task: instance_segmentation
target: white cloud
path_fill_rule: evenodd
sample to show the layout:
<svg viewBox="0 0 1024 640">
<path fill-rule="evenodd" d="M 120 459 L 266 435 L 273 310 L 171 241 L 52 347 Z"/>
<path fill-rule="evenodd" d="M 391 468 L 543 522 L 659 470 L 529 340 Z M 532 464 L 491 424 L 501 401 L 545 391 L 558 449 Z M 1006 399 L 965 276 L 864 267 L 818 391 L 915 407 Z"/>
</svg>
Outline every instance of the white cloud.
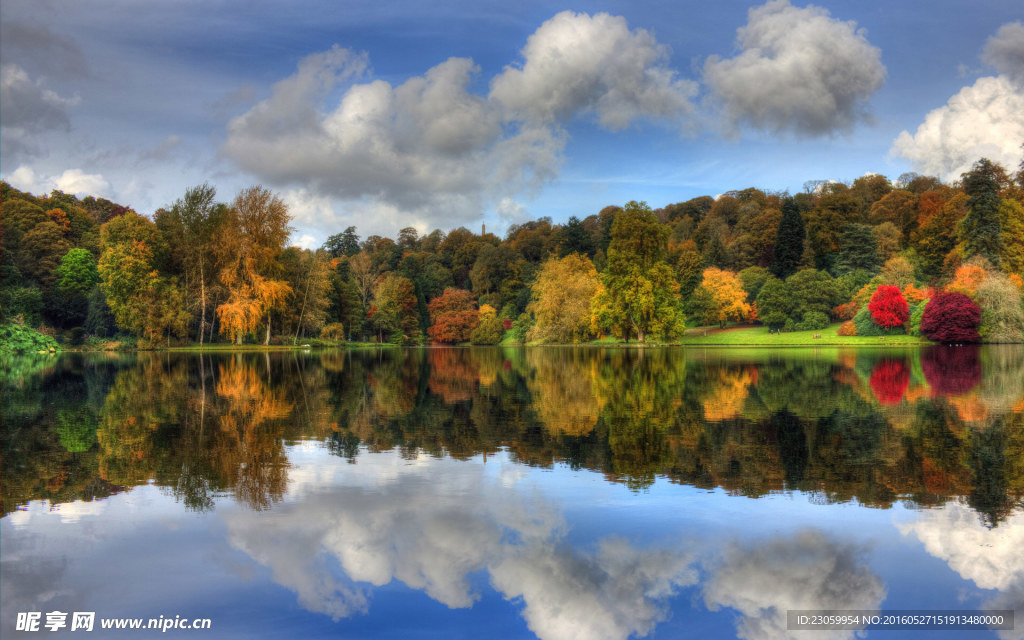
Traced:
<svg viewBox="0 0 1024 640">
<path fill-rule="evenodd" d="M 723 606 L 734 609 L 743 615 L 738 624 L 738 637 L 748 640 L 791 638 L 795 640 L 806 637 L 807 631 L 791 631 L 787 629 L 787 611 L 794 610 L 850 609 L 877 610 L 887 594 L 884 583 L 871 571 L 860 557 L 859 550 L 851 545 L 828 539 L 819 532 L 807 530 L 791 538 L 775 540 L 752 548 L 733 545 L 726 549 L 720 566 L 710 568 L 711 574 L 704 588 L 704 599 L 710 609 L 715 610 Z M 854 631 L 836 631 L 815 637 L 837 639 L 854 637 Z"/>
<path fill-rule="evenodd" d="M 983 54 L 983 60 L 994 67 L 999 73 L 1007 76 L 1018 84 L 1024 84 L 1024 24 L 1018 21 L 1002 25 L 995 35 L 989 38 Z"/>
<path fill-rule="evenodd" d="M 688 555 L 674 550 L 636 548 L 623 539 L 605 539 L 594 552 L 581 552 L 562 542 L 566 527 L 561 515 L 530 492 L 507 485 L 504 478 L 488 476 L 485 467 L 422 456 L 412 461 L 383 456 L 361 460 L 359 474 L 334 474 L 339 483 L 328 488 L 303 483 L 301 468 L 292 473 L 303 499 L 277 505 L 271 516 L 238 510 L 225 515 L 231 544 L 271 569 L 276 582 L 294 591 L 303 607 L 339 618 L 366 611 L 370 605 L 367 584 L 379 586 L 398 581 L 451 608 L 471 607 L 478 598 L 470 576 L 486 570 L 493 587 L 507 599 L 521 601 L 528 626 L 544 640 L 574 638 L 625 640 L 631 634 L 644 635 L 667 615 L 667 600 L 679 586 L 697 582 Z"/>
<path fill-rule="evenodd" d="M 915 522 L 898 526 L 902 535 L 915 535 L 921 542 L 929 554 L 944 561 L 964 579 L 973 581 L 979 588 L 998 591 L 996 595 L 984 605 L 986 609 L 1016 609 L 1018 618 L 1024 608 L 1024 546 L 1024 513 L 1017 512 L 992 529 L 984 525 L 978 513 L 965 504 L 951 503 L 940 509 L 931 509 L 923 512 Z M 1016 631 L 1000 631 L 1002 638 L 1024 638 L 1024 629 L 1018 622 Z"/>
<path fill-rule="evenodd" d="M 545 22 L 529 38 L 522 52 L 524 61 L 521 68 L 510 66 L 492 80 L 491 97 L 510 111 L 513 118 L 549 123 L 563 121 L 579 113 L 594 111 L 603 127 L 612 130 L 622 129 L 638 118 L 679 118 L 692 112 L 690 100 L 696 93 L 696 83 L 678 79 L 666 63 L 670 52 L 644 29 L 630 30 L 624 18 L 603 13 L 593 16 L 564 11 Z"/>
<path fill-rule="evenodd" d="M 46 194 L 55 189 L 79 196 L 106 196 L 109 192 L 110 186 L 107 180 L 100 174 L 87 174 L 80 169 L 67 169 L 60 176 L 41 177 L 30 166 L 22 165 L 4 179 L 18 190 L 39 194 Z"/>
<path fill-rule="evenodd" d="M 940 177 L 947 181 L 956 180 L 980 158 L 985 157 L 1010 169 L 1015 168 L 1021 159 L 1020 145 L 1024 139 L 1024 88 L 1013 83 L 1005 76 L 979 78 L 973 85 L 964 88 L 950 99 L 946 105 L 930 112 L 914 134 L 902 131 L 892 146 L 891 153 L 909 159 L 917 172 Z"/>
<path fill-rule="evenodd" d="M 511 198 L 506 197 L 497 202 L 493 207 L 494 211 L 502 221 L 508 224 L 517 224 L 526 221 L 529 217 L 529 213 L 526 207 L 522 203 L 518 202 Z"/>
<path fill-rule="evenodd" d="M 811 5 L 805 8 L 794 7 L 786 0 L 775 0 L 749 10 L 748 23 L 737 31 L 737 43 L 742 52 L 729 60 L 712 55 L 705 63 L 704 77 L 724 107 L 727 123 L 735 129 L 744 124 L 775 133 L 790 131 L 800 135 L 815 136 L 851 130 L 855 124 L 868 119 L 867 101 L 885 80 L 886 70 L 880 59 L 880 50 L 869 43 L 863 31 L 857 29 L 855 22 L 846 22 L 832 18 L 827 10 Z"/>
<path fill-rule="evenodd" d="M 51 179 L 56 189 L 79 196 L 100 196 L 108 192 L 110 186 L 106 179 L 100 174 L 87 174 L 80 169 L 68 169 L 62 174 Z"/>
<path fill-rule="evenodd" d="M 333 87 L 366 71 L 366 57 L 338 48 L 303 59 L 296 73 L 275 85 L 271 96 L 229 123 L 222 154 L 267 183 L 339 202 L 349 220 L 356 209 L 368 213 L 360 229 L 384 227 L 383 218 L 402 219 L 398 226 L 449 227 L 478 221 L 489 206 L 520 194 L 530 195 L 557 175 L 568 136 L 562 125 L 579 113 L 593 112 L 607 129 L 621 129 L 637 118 L 674 118 L 689 112 L 694 83 L 677 80 L 666 65 L 667 50 L 644 30 L 630 31 L 622 18 L 565 12 L 543 24 L 527 41 L 522 70 L 509 67 L 493 79 L 489 96 L 469 90 L 480 70 L 471 59 L 453 57 L 398 85 L 381 80 L 356 83 L 345 89 L 335 105 L 324 102 Z"/>
</svg>

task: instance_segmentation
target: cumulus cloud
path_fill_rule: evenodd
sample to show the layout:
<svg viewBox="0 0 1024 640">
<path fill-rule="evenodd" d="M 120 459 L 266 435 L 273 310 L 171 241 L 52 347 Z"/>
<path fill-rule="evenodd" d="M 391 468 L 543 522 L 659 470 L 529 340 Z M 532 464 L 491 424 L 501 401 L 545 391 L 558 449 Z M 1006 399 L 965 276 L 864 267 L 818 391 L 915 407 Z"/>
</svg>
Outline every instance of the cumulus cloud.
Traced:
<svg viewBox="0 0 1024 640">
<path fill-rule="evenodd" d="M 523 614 L 531 631 L 542 639 L 623 640 L 633 635 L 645 636 L 667 615 L 665 600 L 675 593 L 677 587 L 692 585 L 697 582 L 697 575 L 687 556 L 668 550 L 640 550 L 619 537 L 603 540 L 595 553 L 578 552 L 552 543 L 530 545 L 517 550 L 490 571 L 492 584 L 508 598 L 522 598 L 524 606 Z"/>
<path fill-rule="evenodd" d="M 70 129 L 68 110 L 78 102 L 77 98 L 65 98 L 46 88 L 42 79 L 32 79 L 23 68 L 15 64 L 2 64 L 0 68 L 0 130 L 2 134 L 2 147 L 0 151 L 4 156 L 33 155 L 39 152 L 33 139 L 40 132 L 56 130 L 66 131 Z"/>
<path fill-rule="evenodd" d="M 858 29 L 855 22 L 846 22 L 832 18 L 827 10 L 811 5 L 805 8 L 794 7 L 786 0 L 774 0 L 762 6 L 749 9 L 747 25 L 737 31 L 737 44 L 742 53 L 727 60 L 714 55 L 705 62 L 704 77 L 723 107 L 729 125 L 735 129 L 744 124 L 775 133 L 787 131 L 806 136 L 816 136 L 851 130 L 855 124 L 868 119 L 867 101 L 885 80 L 886 70 L 880 59 L 880 50 L 869 43 L 863 31 Z"/>
<path fill-rule="evenodd" d="M 940 509 L 932 509 L 922 513 L 915 522 L 898 526 L 902 535 L 914 535 L 922 542 L 929 554 L 945 562 L 964 579 L 974 582 L 979 588 L 998 591 L 996 595 L 984 605 L 989 609 L 1016 609 L 1018 617 L 1024 609 L 1024 554 L 1020 553 L 1024 545 L 1024 513 L 1017 512 L 995 527 L 990 528 L 984 525 L 977 512 L 963 504 L 951 503 Z M 1024 630 L 1018 623 L 1016 631 L 1000 631 L 1002 638 L 1024 638 Z"/>
<path fill-rule="evenodd" d="M 29 166 L 20 166 L 5 178 L 8 183 L 20 190 L 35 193 L 47 193 L 54 189 L 79 196 L 101 196 L 109 193 L 110 183 L 100 174 L 88 174 L 80 169 L 69 169 L 57 176 L 44 177 L 39 175 Z"/>
<path fill-rule="evenodd" d="M 1007 76 L 1018 84 L 1024 84 L 1024 24 L 1018 21 L 1002 25 L 995 35 L 988 40 L 982 57 L 984 61 L 994 67 L 999 73 Z"/>
<path fill-rule="evenodd" d="M 313 195 L 341 200 L 379 219 L 395 214 L 417 220 L 424 228 L 464 224 L 478 219 L 490 205 L 522 193 L 531 194 L 559 173 L 567 137 L 563 124 L 578 114 L 592 113 L 608 129 L 620 129 L 640 118 L 673 118 L 689 112 L 694 83 L 678 80 L 666 65 L 667 50 L 644 30 L 631 31 L 622 18 L 564 12 L 547 21 L 527 40 L 521 68 L 508 67 L 492 80 L 489 95 L 470 90 L 480 71 L 471 59 L 453 57 L 398 85 L 381 80 L 356 82 L 345 89 L 335 105 L 326 103 L 329 90 L 366 72 L 366 57 L 338 48 L 303 59 L 294 75 L 276 84 L 271 96 L 229 123 L 222 153 L 245 170 L 275 186 L 305 189 Z"/>
<path fill-rule="evenodd" d="M 613 130 L 622 129 L 638 118 L 677 118 L 693 111 L 690 99 L 696 94 L 696 83 L 678 79 L 666 63 L 670 52 L 644 29 L 630 30 L 624 18 L 603 13 L 592 16 L 565 11 L 547 21 L 530 36 L 522 52 L 524 62 L 520 68 L 510 66 L 492 80 L 491 97 L 519 118 L 543 122 L 559 122 L 582 112 L 594 111 L 603 127 Z"/>
<path fill-rule="evenodd" d="M 885 597 L 886 591 L 883 581 L 867 567 L 856 547 L 827 538 L 819 532 L 807 530 L 792 538 L 779 539 L 751 548 L 734 545 L 727 548 L 719 566 L 710 568 L 711 574 L 704 588 L 704 599 L 710 609 L 716 610 L 723 606 L 733 608 L 742 615 L 738 625 L 738 636 L 747 640 L 788 638 L 798 639 L 806 636 L 806 631 L 787 631 L 787 611 L 792 610 L 850 609 L 877 610 Z M 841 639 L 854 637 L 854 631 L 834 631 L 817 637 Z"/>
<path fill-rule="evenodd" d="M 302 607 L 339 618 L 367 611 L 370 605 L 368 585 L 379 586 L 398 581 L 451 608 L 471 607 L 479 597 L 470 576 L 485 570 L 494 588 L 509 600 L 520 600 L 529 626 L 541 639 L 587 638 L 624 640 L 632 634 L 644 635 L 667 615 L 667 600 L 678 586 L 692 584 L 698 579 L 688 556 L 674 550 L 636 548 L 621 538 L 605 539 L 593 552 L 579 551 L 564 543 L 565 523 L 559 513 L 497 477 L 488 477 L 484 468 L 422 456 L 397 469 L 383 457 L 361 460 L 359 474 L 324 490 L 323 482 L 303 483 L 301 470 L 292 475 L 294 492 L 305 493 L 299 501 L 277 505 L 272 518 L 243 510 L 225 515 L 231 544 L 271 569 L 276 582 L 296 592 Z"/>
<path fill-rule="evenodd" d="M 951 181 L 955 180 L 982 156 L 1010 168 L 1015 167 L 1021 159 L 1020 146 L 1024 138 L 1024 89 L 1005 76 L 979 78 L 973 85 L 964 88 L 949 100 L 947 104 L 930 112 L 914 134 L 903 130 L 895 141 L 890 152 L 910 160 L 916 171 Z"/>
</svg>

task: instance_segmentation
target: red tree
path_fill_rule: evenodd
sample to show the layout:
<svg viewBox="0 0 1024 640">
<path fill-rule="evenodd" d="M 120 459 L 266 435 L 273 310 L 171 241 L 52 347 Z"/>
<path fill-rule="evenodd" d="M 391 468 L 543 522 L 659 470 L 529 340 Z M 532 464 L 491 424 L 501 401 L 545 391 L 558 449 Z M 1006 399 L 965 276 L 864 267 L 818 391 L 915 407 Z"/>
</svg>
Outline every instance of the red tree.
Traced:
<svg viewBox="0 0 1024 640">
<path fill-rule="evenodd" d="M 962 293 L 948 292 L 934 296 L 926 305 L 922 318 L 920 329 L 922 334 L 932 340 L 944 343 L 975 343 L 981 340 L 978 332 L 981 316 L 980 308 L 972 299 Z"/>
<path fill-rule="evenodd" d="M 873 321 L 880 326 L 886 328 L 891 328 L 902 325 L 909 319 L 909 307 L 899 288 L 891 285 L 882 285 L 877 288 L 869 303 L 868 307 Z"/>
<path fill-rule="evenodd" d="M 426 332 L 433 341 L 451 344 L 468 341 L 472 332 L 479 323 L 480 319 L 473 296 L 469 291 L 452 288 L 447 288 L 442 295 L 429 302 L 428 308 L 432 324 Z"/>
<path fill-rule="evenodd" d="M 939 346 L 931 346 L 921 354 L 921 367 L 934 396 L 959 396 L 971 391 L 982 379 L 982 368 L 979 356 L 980 346 L 961 346 L 957 347 Z"/>
</svg>

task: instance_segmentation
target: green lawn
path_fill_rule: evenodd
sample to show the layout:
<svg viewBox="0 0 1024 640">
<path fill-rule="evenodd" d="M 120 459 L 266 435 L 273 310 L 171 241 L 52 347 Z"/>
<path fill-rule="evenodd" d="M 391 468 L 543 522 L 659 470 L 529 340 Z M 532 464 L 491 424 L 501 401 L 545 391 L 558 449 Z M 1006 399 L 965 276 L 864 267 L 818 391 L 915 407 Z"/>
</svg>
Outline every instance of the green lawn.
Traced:
<svg viewBox="0 0 1024 640">
<path fill-rule="evenodd" d="M 769 346 L 775 345 L 788 346 L 802 345 L 806 346 L 823 345 L 857 345 L 861 346 L 874 345 L 916 345 L 932 344 L 927 339 L 906 335 L 894 335 L 879 337 L 840 336 L 836 334 L 840 325 L 836 323 L 823 330 L 800 331 L 771 334 L 767 327 L 738 327 L 721 330 L 717 327 L 700 327 L 688 330 L 680 343 L 684 345 L 746 345 Z M 816 333 L 821 338 L 813 338 Z"/>
</svg>

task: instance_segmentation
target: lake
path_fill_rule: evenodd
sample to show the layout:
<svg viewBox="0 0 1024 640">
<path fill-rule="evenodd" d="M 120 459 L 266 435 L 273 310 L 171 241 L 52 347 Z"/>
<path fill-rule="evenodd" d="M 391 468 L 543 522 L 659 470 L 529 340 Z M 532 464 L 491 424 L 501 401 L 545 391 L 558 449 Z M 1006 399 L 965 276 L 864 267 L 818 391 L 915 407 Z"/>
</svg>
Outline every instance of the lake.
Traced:
<svg viewBox="0 0 1024 640">
<path fill-rule="evenodd" d="M 32 637 L 31 623 L 71 636 L 76 613 L 94 613 L 93 637 L 348 638 L 854 638 L 854 629 L 791 630 L 790 612 L 953 615 L 1016 610 L 1016 629 L 972 631 L 968 637 L 1024 638 L 1024 346 L 889 349 L 535 348 L 435 348 L 312 352 L 69 354 L 0 361 L 2 455 L 0 541 L 2 637 Z M 927 637 L 919 619 L 902 618 L 866 637 Z M 155 622 L 169 630 L 103 629 L 120 618 Z M 207 619 L 209 629 L 183 629 Z"/>
</svg>

